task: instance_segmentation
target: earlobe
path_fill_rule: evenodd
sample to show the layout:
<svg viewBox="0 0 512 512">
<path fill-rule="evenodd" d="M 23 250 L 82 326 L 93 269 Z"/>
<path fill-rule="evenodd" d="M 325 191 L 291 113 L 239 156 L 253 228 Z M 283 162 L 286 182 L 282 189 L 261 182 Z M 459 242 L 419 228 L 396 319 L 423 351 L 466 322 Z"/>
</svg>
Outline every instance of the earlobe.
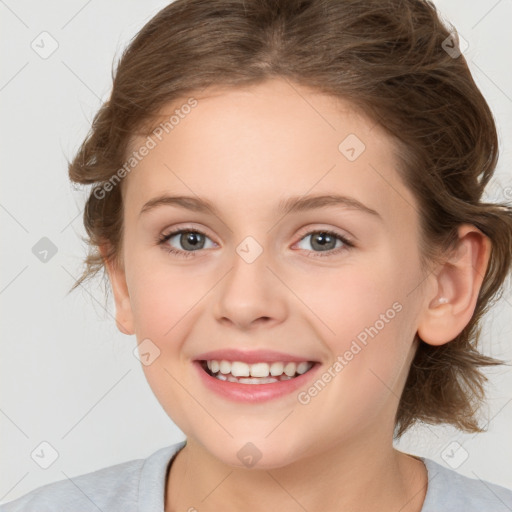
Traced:
<svg viewBox="0 0 512 512">
<path fill-rule="evenodd" d="M 111 259 L 107 258 L 108 250 L 108 245 L 104 245 L 99 247 L 109 278 L 113 292 L 116 310 L 115 318 L 117 327 L 122 334 L 130 335 L 134 334 L 133 318 L 130 299 L 124 269 L 119 266 Z"/>
<path fill-rule="evenodd" d="M 442 345 L 452 340 L 460 334 L 470 321 L 475 309 L 477 300 L 486 271 L 491 251 L 491 240 L 473 225 L 465 224 L 459 227 L 459 242 L 453 253 L 441 267 L 438 272 L 430 276 L 433 281 L 433 293 L 425 297 L 425 305 L 418 326 L 418 336 L 425 342 L 432 345 Z"/>
</svg>

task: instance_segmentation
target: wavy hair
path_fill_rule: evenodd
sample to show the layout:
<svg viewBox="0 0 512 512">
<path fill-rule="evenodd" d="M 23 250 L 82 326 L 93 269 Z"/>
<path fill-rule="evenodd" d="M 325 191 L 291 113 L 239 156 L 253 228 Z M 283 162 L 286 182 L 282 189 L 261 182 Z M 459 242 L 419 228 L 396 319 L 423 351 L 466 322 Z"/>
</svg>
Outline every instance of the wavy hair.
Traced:
<svg viewBox="0 0 512 512">
<path fill-rule="evenodd" d="M 161 108 L 199 90 L 215 85 L 239 87 L 278 77 L 348 101 L 363 114 L 382 126 L 396 143 L 400 176 L 416 197 L 419 204 L 422 265 L 426 269 L 446 256 L 457 242 L 457 226 L 467 222 L 479 228 L 493 243 L 490 258 L 471 321 L 457 337 L 443 346 L 431 346 L 420 340 L 397 410 L 394 437 L 400 437 L 414 422 L 449 423 L 467 432 L 482 432 L 475 415 L 484 398 L 485 376 L 480 368 L 503 363 L 482 353 L 477 348 L 482 317 L 503 290 L 503 284 L 512 267 L 512 209 L 511 204 L 482 202 L 482 195 L 495 170 L 498 157 L 497 129 L 490 108 L 476 85 L 463 55 L 457 55 L 457 34 L 444 25 L 432 1 L 419 0 L 176 0 L 153 17 L 132 40 L 117 63 L 111 95 L 96 114 L 90 132 L 69 165 L 69 178 L 76 183 L 94 185 L 87 200 L 83 218 L 89 247 L 84 270 L 72 290 L 105 267 L 98 246 L 108 241 L 108 258 L 117 263 L 122 245 L 123 205 L 121 186 L 104 187 L 125 163 L 131 137 L 146 126 Z"/>
</svg>

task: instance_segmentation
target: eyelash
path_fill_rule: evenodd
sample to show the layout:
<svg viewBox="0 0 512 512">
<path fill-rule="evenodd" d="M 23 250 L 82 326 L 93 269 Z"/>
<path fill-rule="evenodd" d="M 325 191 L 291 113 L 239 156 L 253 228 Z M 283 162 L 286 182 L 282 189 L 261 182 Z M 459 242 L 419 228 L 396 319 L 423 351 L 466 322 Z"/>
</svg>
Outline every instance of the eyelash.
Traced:
<svg viewBox="0 0 512 512">
<path fill-rule="evenodd" d="M 164 235 L 159 236 L 157 240 L 158 245 L 161 245 L 164 250 L 177 256 L 187 258 L 196 256 L 195 253 L 200 251 L 180 251 L 168 245 L 164 245 L 169 239 L 178 234 L 187 233 L 198 233 L 209 238 L 207 234 L 200 230 L 195 228 L 193 229 L 181 228 Z M 310 235 L 319 233 L 333 236 L 343 242 L 344 246 L 326 251 L 319 251 L 321 252 L 311 251 L 316 255 L 308 255 L 308 257 L 323 257 L 332 256 L 344 250 L 350 250 L 355 245 L 346 238 L 335 231 L 327 230 L 314 230 L 306 233 L 301 237 L 299 241 Z"/>
</svg>

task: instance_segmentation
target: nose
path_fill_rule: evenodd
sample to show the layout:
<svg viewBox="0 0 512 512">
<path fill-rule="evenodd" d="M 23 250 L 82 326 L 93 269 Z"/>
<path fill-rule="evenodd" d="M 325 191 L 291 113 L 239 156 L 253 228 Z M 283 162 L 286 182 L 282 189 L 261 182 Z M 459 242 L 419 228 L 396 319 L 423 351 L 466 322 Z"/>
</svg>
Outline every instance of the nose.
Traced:
<svg viewBox="0 0 512 512">
<path fill-rule="evenodd" d="M 236 253 L 233 259 L 233 265 L 219 285 L 215 299 L 214 314 L 217 321 L 226 325 L 230 325 L 244 331 L 250 330 L 259 325 L 273 326 L 283 322 L 288 312 L 287 300 L 290 296 L 285 286 L 277 276 L 278 272 L 269 266 L 271 262 L 264 251 L 252 261 Z"/>
</svg>

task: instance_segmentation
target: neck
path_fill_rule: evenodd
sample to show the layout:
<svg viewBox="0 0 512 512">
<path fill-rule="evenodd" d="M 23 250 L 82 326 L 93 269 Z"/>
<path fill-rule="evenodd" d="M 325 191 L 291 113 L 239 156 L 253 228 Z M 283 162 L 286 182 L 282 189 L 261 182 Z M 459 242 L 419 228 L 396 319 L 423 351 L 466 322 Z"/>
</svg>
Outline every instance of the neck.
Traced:
<svg viewBox="0 0 512 512">
<path fill-rule="evenodd" d="M 426 492 L 427 476 L 426 469 L 421 461 L 394 449 L 389 439 L 384 440 L 374 436 L 360 435 L 357 440 L 352 440 L 330 448 L 328 452 L 319 453 L 299 460 L 284 467 L 269 469 L 257 469 L 235 468 L 224 463 L 211 455 L 200 445 L 189 438 L 185 447 L 176 457 L 172 464 L 167 486 L 165 512 L 196 510 L 206 512 L 222 510 L 227 512 L 243 510 L 247 512 L 276 509 L 285 512 L 326 510 L 363 511 L 399 510 L 403 512 L 421 512 Z"/>
</svg>

